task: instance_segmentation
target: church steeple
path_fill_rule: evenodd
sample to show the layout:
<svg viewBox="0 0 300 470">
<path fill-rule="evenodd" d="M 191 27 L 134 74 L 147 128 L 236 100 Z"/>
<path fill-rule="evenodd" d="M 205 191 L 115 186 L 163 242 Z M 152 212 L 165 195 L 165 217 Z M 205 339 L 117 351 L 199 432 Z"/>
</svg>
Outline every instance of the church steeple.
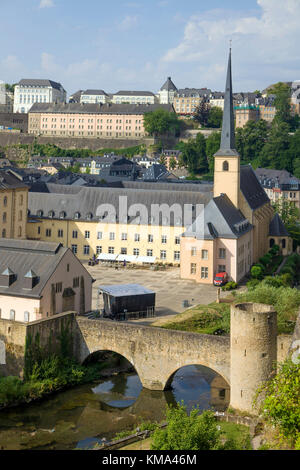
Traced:
<svg viewBox="0 0 300 470">
<path fill-rule="evenodd" d="M 227 194 L 227 195 L 236 208 L 239 208 L 240 188 L 240 157 L 235 147 L 235 127 L 233 107 L 232 79 L 231 62 L 231 47 L 230 49 L 227 74 L 224 107 L 221 140 L 221 145 L 219 150 L 214 156 L 214 197 L 218 197 L 222 194 Z"/>
<path fill-rule="evenodd" d="M 221 145 L 219 150 L 215 155 L 238 155 L 235 146 L 235 128 L 233 106 L 232 78 L 231 55 L 231 48 L 230 48 L 227 73 L 225 93 L 224 106 L 223 118 L 221 140 Z"/>
</svg>

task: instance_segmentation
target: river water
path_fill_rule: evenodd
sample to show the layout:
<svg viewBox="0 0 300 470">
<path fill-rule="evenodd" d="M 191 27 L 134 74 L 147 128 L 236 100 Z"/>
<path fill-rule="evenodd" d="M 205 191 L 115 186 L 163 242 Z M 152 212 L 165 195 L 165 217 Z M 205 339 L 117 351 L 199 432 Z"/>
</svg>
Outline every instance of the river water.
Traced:
<svg viewBox="0 0 300 470">
<path fill-rule="evenodd" d="M 175 404 L 183 400 L 189 410 L 194 406 L 198 405 L 201 410 L 210 409 L 224 410 L 229 405 L 229 387 L 222 378 L 209 369 L 199 366 L 189 366 L 179 370 L 174 377 L 171 390 L 163 392 L 151 391 L 142 388 L 141 382 L 135 373 L 123 373 L 92 384 L 86 384 L 58 394 L 37 403 L 7 410 L 0 412 L 0 448 L 5 450 L 32 449 L 60 450 L 80 448 L 89 449 L 95 445 L 109 440 L 118 432 L 135 428 L 142 421 L 163 421 L 167 404 Z"/>
</svg>

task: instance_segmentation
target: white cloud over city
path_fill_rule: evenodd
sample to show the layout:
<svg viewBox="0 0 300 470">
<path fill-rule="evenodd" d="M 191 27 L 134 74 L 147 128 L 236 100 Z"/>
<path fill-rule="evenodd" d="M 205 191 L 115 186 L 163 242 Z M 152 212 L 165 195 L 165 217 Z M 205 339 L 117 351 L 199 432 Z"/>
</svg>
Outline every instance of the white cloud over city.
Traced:
<svg viewBox="0 0 300 470">
<path fill-rule="evenodd" d="M 54 1 L 52 0 L 41 0 L 39 6 L 39 8 L 49 8 L 54 7 Z"/>
<path fill-rule="evenodd" d="M 174 67 L 177 63 L 189 68 L 194 65 L 209 87 L 217 83 L 216 74 L 225 70 L 226 59 L 223 52 L 229 48 L 229 40 L 233 40 L 233 54 L 234 60 L 239 66 L 239 80 L 249 86 L 256 81 L 267 80 L 273 73 L 279 78 L 293 80 L 300 64 L 300 32 L 299 28 L 300 8 L 300 0 L 287 0 L 283 3 L 276 0 L 257 0 L 257 5 L 262 8 L 259 14 L 251 14 L 234 12 L 230 16 L 221 10 L 209 11 L 201 15 L 192 15 L 185 24 L 183 35 L 176 46 L 169 49 L 161 56 L 161 61 Z"/>
<path fill-rule="evenodd" d="M 261 89 L 274 82 L 300 79 L 300 30 L 299 26 L 300 10 L 300 0 L 245 0 L 235 10 L 215 9 L 216 2 L 212 0 L 209 5 L 205 2 L 192 0 L 183 6 L 179 0 L 155 2 L 156 10 L 143 8 L 145 4 L 134 1 L 118 1 L 120 9 L 118 16 L 112 11 L 97 6 L 101 12 L 101 22 L 82 17 L 79 0 L 75 1 L 72 11 L 67 8 L 65 2 L 50 0 L 32 0 L 32 3 L 44 10 L 56 6 L 46 15 L 38 15 L 38 24 L 33 16 L 32 23 L 40 29 L 38 33 L 29 24 L 27 33 L 15 27 L 16 46 L 9 42 L 0 55 L 0 79 L 13 83 L 25 77 L 49 78 L 61 82 L 70 94 L 80 88 L 101 88 L 111 93 L 121 89 L 148 89 L 156 92 L 170 75 L 177 87 L 208 87 L 215 90 L 223 90 L 229 43 L 232 38 L 233 58 L 233 79 L 235 91 L 243 91 Z M 23 49 L 20 37 L 34 36 L 31 45 Z M 41 38 L 37 44 L 36 37 Z"/>
</svg>

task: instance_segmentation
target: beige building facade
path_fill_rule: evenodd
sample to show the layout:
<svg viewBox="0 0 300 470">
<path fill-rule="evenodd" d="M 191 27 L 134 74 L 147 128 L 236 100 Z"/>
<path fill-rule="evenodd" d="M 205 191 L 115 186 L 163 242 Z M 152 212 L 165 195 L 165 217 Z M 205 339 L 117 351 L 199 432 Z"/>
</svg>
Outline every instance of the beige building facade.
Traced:
<svg viewBox="0 0 300 470">
<path fill-rule="evenodd" d="M 92 287 L 92 279 L 90 275 L 70 249 L 64 247 L 59 243 L 46 243 L 25 240 L 21 241 L 10 239 L 0 239 L 0 318 L 22 322 L 31 322 L 68 311 L 76 311 L 80 313 L 88 313 L 91 309 Z"/>
<path fill-rule="evenodd" d="M 0 173 L 0 237 L 5 238 L 13 238 L 22 239 L 26 238 L 27 209 L 28 207 L 28 187 L 9 171 L 1 170 Z"/>
<path fill-rule="evenodd" d="M 144 127 L 144 114 L 161 108 L 170 112 L 174 112 L 173 106 L 169 105 L 148 104 L 144 105 L 124 104 L 80 104 L 76 103 L 60 104 L 51 104 L 37 103 L 30 109 L 28 123 L 28 130 L 29 134 L 51 136 L 105 138 L 136 139 L 143 139 L 146 135 Z"/>
</svg>

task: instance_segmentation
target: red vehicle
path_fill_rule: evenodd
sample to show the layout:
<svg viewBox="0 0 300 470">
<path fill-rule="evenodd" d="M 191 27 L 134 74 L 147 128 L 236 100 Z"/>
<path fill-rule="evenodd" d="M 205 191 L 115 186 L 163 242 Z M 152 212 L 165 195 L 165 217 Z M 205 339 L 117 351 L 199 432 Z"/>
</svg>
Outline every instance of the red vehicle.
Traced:
<svg viewBox="0 0 300 470">
<path fill-rule="evenodd" d="M 214 285 L 217 286 L 222 286 L 226 284 L 227 284 L 228 280 L 228 274 L 226 272 L 222 272 L 217 274 L 216 273 L 214 280 Z"/>
</svg>

